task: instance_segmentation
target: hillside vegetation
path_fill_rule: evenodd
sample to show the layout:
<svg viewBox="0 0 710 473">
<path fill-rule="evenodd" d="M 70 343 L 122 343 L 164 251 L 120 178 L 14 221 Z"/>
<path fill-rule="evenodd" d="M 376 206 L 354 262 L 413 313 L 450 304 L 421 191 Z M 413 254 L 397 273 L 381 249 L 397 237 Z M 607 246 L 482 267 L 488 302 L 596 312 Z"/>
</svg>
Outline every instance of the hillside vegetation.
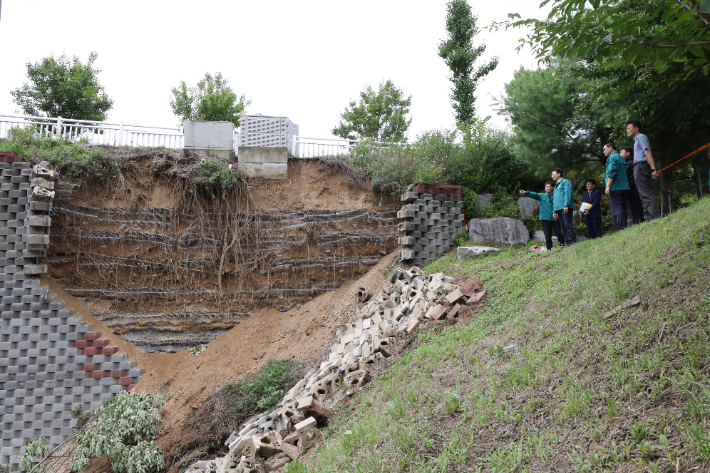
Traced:
<svg viewBox="0 0 710 473">
<path fill-rule="evenodd" d="M 287 472 L 442 472 L 485 471 L 489 472 L 596 471 L 707 471 L 710 467 L 710 353 L 708 344 L 710 308 L 710 199 L 706 199 L 674 214 L 603 238 L 542 254 L 519 248 L 461 263 L 449 254 L 427 266 L 426 271 L 481 278 L 488 293 L 482 308 L 457 325 L 428 324 L 415 334 L 411 349 L 378 381 L 337 411 L 327 431 L 325 445 L 289 466 Z M 637 295 L 642 302 L 611 315 L 607 313 Z"/>
</svg>

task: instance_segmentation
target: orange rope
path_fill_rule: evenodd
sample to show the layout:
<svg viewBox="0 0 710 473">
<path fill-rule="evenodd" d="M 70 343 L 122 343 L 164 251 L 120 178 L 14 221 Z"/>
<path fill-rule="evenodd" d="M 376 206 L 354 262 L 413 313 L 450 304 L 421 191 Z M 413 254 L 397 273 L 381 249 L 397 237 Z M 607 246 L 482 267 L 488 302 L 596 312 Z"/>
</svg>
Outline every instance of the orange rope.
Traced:
<svg viewBox="0 0 710 473">
<path fill-rule="evenodd" d="M 655 172 L 658 174 L 683 160 L 684 160 L 693 155 L 709 147 L 710 147 L 710 143 L 709 143 L 694 151 L 673 163 Z"/>
</svg>

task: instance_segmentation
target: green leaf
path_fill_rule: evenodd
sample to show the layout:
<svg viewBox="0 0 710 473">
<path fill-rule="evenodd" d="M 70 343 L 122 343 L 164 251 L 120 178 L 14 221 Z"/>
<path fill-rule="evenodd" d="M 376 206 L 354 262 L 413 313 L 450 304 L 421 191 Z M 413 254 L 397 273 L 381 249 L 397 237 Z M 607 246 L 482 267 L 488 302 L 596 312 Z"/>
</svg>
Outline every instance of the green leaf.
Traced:
<svg viewBox="0 0 710 473">
<path fill-rule="evenodd" d="M 699 10 L 701 13 L 710 14 L 710 0 L 705 0 L 699 4 Z"/>
<path fill-rule="evenodd" d="M 603 42 L 610 43 L 611 43 L 612 39 L 612 34 L 609 34 L 603 38 Z"/>
</svg>

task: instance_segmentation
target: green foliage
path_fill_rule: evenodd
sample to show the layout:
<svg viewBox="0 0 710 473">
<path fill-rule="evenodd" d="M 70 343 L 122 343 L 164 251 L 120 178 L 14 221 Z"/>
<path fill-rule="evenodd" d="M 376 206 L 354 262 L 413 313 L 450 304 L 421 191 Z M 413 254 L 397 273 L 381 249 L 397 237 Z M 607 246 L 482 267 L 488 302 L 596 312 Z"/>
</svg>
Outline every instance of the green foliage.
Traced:
<svg viewBox="0 0 710 473">
<path fill-rule="evenodd" d="M 25 452 L 20 461 L 20 468 L 23 470 L 30 470 L 36 462 L 38 462 L 49 454 L 49 446 L 47 437 L 40 436 L 27 442 L 25 446 Z"/>
<path fill-rule="evenodd" d="M 240 118 L 246 111 L 246 107 L 250 105 L 251 100 L 247 100 L 244 94 L 237 96 L 229 85 L 227 80 L 219 72 L 213 76 L 209 72 L 194 86 L 189 86 L 182 80 L 178 86 L 171 89 L 172 96 L 170 100 L 170 105 L 174 115 L 182 121 L 189 120 L 216 121 L 228 121 L 234 123 L 235 127 L 240 126 Z"/>
<path fill-rule="evenodd" d="M 589 80 L 577 74 L 568 74 L 563 63 L 555 62 L 547 69 L 526 70 L 522 68 L 515 72 L 513 80 L 505 85 L 505 94 L 500 98 L 501 112 L 508 116 L 513 126 L 513 141 L 517 156 L 529 164 L 538 177 L 549 179 L 550 171 L 555 167 L 567 169 L 573 166 L 582 166 L 586 163 L 595 163 L 603 166 L 607 160 L 602 151 L 603 145 L 610 141 L 613 129 L 608 118 L 618 107 L 618 102 L 590 102 L 587 92 L 591 85 Z"/>
<path fill-rule="evenodd" d="M 473 13 L 467 0 L 452 0 L 447 5 L 446 27 L 448 38 L 440 43 L 438 49 L 439 56 L 443 58 L 451 73 L 450 80 L 453 84 L 451 97 L 452 105 L 455 111 L 457 123 L 462 124 L 471 124 L 475 117 L 475 91 L 480 80 L 496 68 L 498 64 L 497 57 L 475 69 L 475 63 L 486 49 L 486 45 L 474 46 L 472 41 L 479 30 L 476 26 L 477 18 Z"/>
<path fill-rule="evenodd" d="M 416 164 L 417 159 L 413 148 L 396 145 L 391 145 L 385 148 L 371 142 L 365 141 L 354 148 L 348 158 L 349 162 L 355 169 L 366 172 L 370 179 L 372 189 L 394 195 L 398 195 L 406 191 L 415 181 L 417 169 Z"/>
<path fill-rule="evenodd" d="M 7 151 L 13 151 L 22 156 L 50 162 L 58 172 L 73 176 L 96 177 L 103 180 L 116 175 L 120 172 L 113 164 L 105 150 L 99 147 L 92 147 L 82 142 L 76 142 L 50 137 L 35 136 L 32 128 L 22 129 L 14 128 L 10 130 L 9 140 L 0 140 L 0 150 Z"/>
<path fill-rule="evenodd" d="M 418 153 L 419 154 L 415 162 L 416 168 L 416 173 L 414 179 L 415 183 L 420 183 L 435 184 L 440 183 L 441 179 L 444 174 L 446 169 L 441 162 L 422 155 Z"/>
<path fill-rule="evenodd" d="M 235 383 L 225 385 L 223 389 L 226 391 L 227 395 L 238 395 L 244 397 L 245 401 L 244 409 L 268 411 L 275 408 L 287 391 L 283 386 L 289 378 L 296 364 L 293 360 L 283 360 L 281 361 L 270 361 L 256 374 L 252 377 Z"/>
<path fill-rule="evenodd" d="M 70 59 L 64 54 L 58 57 L 48 56 L 33 64 L 29 62 L 26 65 L 28 82 L 11 92 L 14 101 L 26 115 L 56 117 L 81 120 L 102 121 L 106 120 L 106 112 L 112 108 L 114 102 L 104 91 L 98 80 L 99 69 L 92 67 L 98 55 L 92 51 L 86 64 L 82 64 L 77 55 Z"/>
<path fill-rule="evenodd" d="M 188 356 L 197 356 L 202 353 L 207 351 L 207 346 L 205 345 L 200 345 L 198 346 L 192 347 L 188 349 Z"/>
<path fill-rule="evenodd" d="M 380 84 L 376 92 L 369 84 L 360 94 L 359 104 L 352 100 L 341 114 L 341 120 L 338 126 L 332 130 L 333 135 L 352 140 L 372 140 L 380 142 L 405 142 L 405 134 L 411 123 L 412 118 L 408 116 L 411 103 L 411 96 L 406 97 L 402 89 L 395 86 L 389 79 L 385 82 Z"/>
<path fill-rule="evenodd" d="M 519 14 L 509 14 L 512 21 L 504 22 L 506 26 L 533 28 L 522 45 L 530 45 L 540 58 L 558 57 L 576 60 L 592 60 L 605 66 L 614 67 L 630 65 L 648 68 L 658 73 L 665 73 L 675 62 L 683 73 L 690 74 L 701 71 L 706 77 L 710 72 L 710 42 L 708 38 L 708 21 L 710 17 L 710 0 L 594 0 L 590 2 L 583 0 L 546 0 L 540 5 L 552 4 L 548 18 L 542 20 L 532 19 L 521 20 Z"/>
<path fill-rule="evenodd" d="M 523 215 L 521 220 L 526 227 L 529 233 L 530 238 L 532 238 L 535 232 L 542 229 L 542 224 L 540 220 L 539 220 L 537 216 L 529 215 Z"/>
<path fill-rule="evenodd" d="M 163 454 L 159 447 L 153 447 L 153 440 L 159 435 L 162 418 L 159 408 L 165 403 L 162 397 L 131 391 L 121 393 L 104 404 L 104 411 L 96 421 L 77 436 L 75 440 L 77 447 L 72 459 L 71 470 L 83 473 L 90 462 L 90 457 L 107 456 L 115 473 L 146 473 L 165 468 Z"/>
<path fill-rule="evenodd" d="M 469 240 L 469 234 L 465 232 L 457 234 L 454 241 L 457 247 L 462 246 L 466 246 Z"/>
<path fill-rule="evenodd" d="M 87 424 L 90 419 L 92 415 L 90 411 L 84 412 L 81 406 L 79 404 L 75 409 L 71 409 L 67 410 L 78 420 L 74 429 L 78 430 L 82 428 Z"/>
<path fill-rule="evenodd" d="M 206 190 L 208 193 L 212 193 L 213 198 L 220 192 L 226 190 L 228 191 L 233 189 L 243 180 L 236 171 L 231 167 L 229 162 L 216 158 L 206 157 L 201 161 L 190 166 L 188 172 L 195 180 L 195 185 L 200 189 Z"/>
</svg>

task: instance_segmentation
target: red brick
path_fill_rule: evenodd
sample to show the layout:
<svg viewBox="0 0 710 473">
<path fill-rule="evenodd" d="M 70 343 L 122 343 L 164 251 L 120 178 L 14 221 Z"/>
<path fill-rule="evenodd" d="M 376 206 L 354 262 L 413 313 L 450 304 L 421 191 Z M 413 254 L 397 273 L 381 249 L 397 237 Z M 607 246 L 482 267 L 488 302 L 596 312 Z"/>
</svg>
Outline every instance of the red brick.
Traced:
<svg viewBox="0 0 710 473">
<path fill-rule="evenodd" d="M 440 320 L 446 315 L 447 309 L 444 305 L 438 304 L 440 305 L 433 306 L 429 309 L 426 315 L 430 318 L 434 320 Z"/>
<path fill-rule="evenodd" d="M 300 450 L 297 446 L 291 445 L 287 443 L 282 443 L 279 448 L 280 448 L 282 452 L 286 454 L 289 458 L 293 459 L 297 458 L 300 454 Z"/>
<path fill-rule="evenodd" d="M 85 332 L 83 339 L 89 341 L 93 341 L 99 339 L 101 335 L 101 332 L 87 332 L 86 334 Z"/>
<path fill-rule="evenodd" d="M 119 385 L 128 386 L 132 384 L 134 384 L 134 378 L 128 377 L 122 377 L 118 379 L 118 383 Z"/>
<path fill-rule="evenodd" d="M 446 318 L 449 320 L 453 320 L 454 318 L 458 313 L 460 309 L 460 304 L 456 304 L 449 312 Z"/>
<path fill-rule="evenodd" d="M 98 370 L 100 366 L 99 365 L 98 363 L 84 363 L 82 366 L 82 371 L 93 371 Z"/>
<path fill-rule="evenodd" d="M 461 301 L 464 297 L 464 294 L 459 290 L 457 289 L 452 292 L 446 295 L 445 297 L 449 304 L 455 304 Z"/>
<path fill-rule="evenodd" d="M 477 305 L 484 297 L 486 293 L 486 291 L 482 291 L 473 295 L 466 303 L 466 305 Z"/>
<path fill-rule="evenodd" d="M 83 355 L 87 356 L 91 356 L 100 354 L 100 351 L 101 349 L 93 347 L 88 347 L 83 350 Z"/>
<path fill-rule="evenodd" d="M 104 370 L 97 370 L 91 372 L 91 376 L 90 377 L 94 379 L 98 379 L 109 378 L 110 376 L 110 371 Z"/>
<path fill-rule="evenodd" d="M 73 346 L 76 348 L 83 349 L 92 346 L 92 342 L 90 341 L 82 340 L 78 340 L 76 341 L 75 341 Z"/>
<path fill-rule="evenodd" d="M 106 339 L 100 339 L 102 340 L 97 340 L 93 342 L 93 346 L 96 347 L 106 347 L 110 345 L 110 340 Z"/>
<path fill-rule="evenodd" d="M 126 370 L 111 370 L 110 378 L 119 378 L 126 377 L 127 374 Z"/>
<path fill-rule="evenodd" d="M 100 354 L 103 355 L 112 355 L 117 353 L 119 349 L 118 347 L 107 347 L 100 349 Z"/>
<path fill-rule="evenodd" d="M 478 290 L 482 289 L 483 285 L 483 283 L 479 280 L 475 280 L 465 285 L 462 290 L 462 294 L 468 297 L 472 297 L 475 293 L 476 290 Z"/>
<path fill-rule="evenodd" d="M 135 384 L 131 384 L 127 386 L 126 385 L 126 390 L 129 391 L 130 391 L 137 385 Z"/>
</svg>

